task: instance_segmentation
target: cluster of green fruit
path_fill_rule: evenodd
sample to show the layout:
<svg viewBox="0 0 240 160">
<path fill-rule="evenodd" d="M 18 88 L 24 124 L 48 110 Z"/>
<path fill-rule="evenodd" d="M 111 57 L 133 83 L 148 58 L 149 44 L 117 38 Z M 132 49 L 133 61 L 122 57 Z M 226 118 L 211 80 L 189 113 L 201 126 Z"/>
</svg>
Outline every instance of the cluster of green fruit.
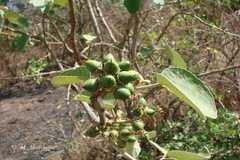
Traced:
<svg viewBox="0 0 240 160">
<path fill-rule="evenodd" d="M 140 80 L 140 74 L 134 70 L 130 70 L 131 66 L 129 61 L 125 61 L 125 60 L 118 63 L 115 59 L 112 54 L 109 54 L 104 57 L 104 59 L 102 63 L 95 60 L 87 60 L 85 64 L 88 69 L 91 73 L 100 73 L 100 75 L 96 78 L 90 79 L 86 81 L 83 87 L 86 90 L 92 93 L 99 91 L 113 91 L 114 93 L 114 98 L 124 100 L 130 98 L 131 95 L 134 94 L 134 84 L 132 83 L 138 83 L 136 82 Z"/>
<path fill-rule="evenodd" d="M 99 134 L 103 135 L 108 138 L 117 145 L 121 148 L 123 148 L 129 143 L 133 143 L 139 140 L 146 133 L 145 128 L 144 120 L 143 119 L 147 116 L 152 116 L 156 111 L 148 105 L 146 100 L 139 94 L 136 94 L 135 87 L 138 83 L 142 80 L 140 74 L 134 70 L 131 70 L 131 65 L 129 61 L 125 61 L 117 62 L 112 54 L 107 54 L 104 58 L 102 62 L 94 60 L 87 60 L 85 64 L 88 69 L 92 74 L 96 75 L 96 78 L 93 78 L 86 81 L 83 87 L 86 90 L 96 96 L 103 96 L 109 93 L 111 93 L 115 99 L 126 101 L 125 105 L 130 105 L 124 109 L 131 107 L 130 111 L 120 117 L 119 116 L 114 119 L 109 121 L 105 127 L 99 126 L 89 129 L 87 135 L 91 136 L 95 136 Z M 99 94 L 99 92 L 102 93 L 104 94 Z M 114 114 L 117 115 L 117 112 Z"/>
<path fill-rule="evenodd" d="M 109 138 L 120 148 L 124 148 L 127 144 L 128 143 L 133 143 L 137 141 L 141 138 L 145 131 L 144 130 L 144 122 L 141 120 L 134 120 L 136 121 L 128 122 L 115 122 L 104 131 L 103 134 L 105 137 Z"/>
</svg>

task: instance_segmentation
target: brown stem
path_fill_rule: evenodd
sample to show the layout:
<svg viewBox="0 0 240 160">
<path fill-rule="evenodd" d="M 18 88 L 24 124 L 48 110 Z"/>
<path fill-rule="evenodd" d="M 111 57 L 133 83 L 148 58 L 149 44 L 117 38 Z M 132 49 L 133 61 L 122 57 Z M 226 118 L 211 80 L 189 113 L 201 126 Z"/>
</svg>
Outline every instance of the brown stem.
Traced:
<svg viewBox="0 0 240 160">
<path fill-rule="evenodd" d="M 68 0 L 69 4 L 69 15 L 71 28 L 69 36 L 70 40 L 70 45 L 73 51 L 75 60 L 79 65 L 80 63 L 81 65 L 82 61 L 80 57 L 80 55 L 77 49 L 76 41 L 75 36 L 76 30 L 76 26 L 77 22 L 76 21 L 75 10 L 74 8 L 75 4 L 74 0 Z"/>
</svg>

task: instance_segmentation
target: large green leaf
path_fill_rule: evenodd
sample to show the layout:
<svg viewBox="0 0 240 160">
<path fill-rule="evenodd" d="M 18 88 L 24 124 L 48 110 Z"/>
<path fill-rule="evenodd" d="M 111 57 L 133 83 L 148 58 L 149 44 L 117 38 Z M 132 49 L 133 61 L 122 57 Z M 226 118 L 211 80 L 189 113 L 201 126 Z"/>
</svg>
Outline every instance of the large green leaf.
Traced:
<svg viewBox="0 0 240 160">
<path fill-rule="evenodd" d="M 186 63 L 180 54 L 173 49 L 172 48 L 169 48 L 165 49 L 165 51 L 168 55 L 171 60 L 172 65 L 173 65 L 179 68 L 187 69 L 187 65 Z"/>
<path fill-rule="evenodd" d="M 164 3 L 164 0 L 153 0 L 154 3 L 160 5 L 164 5 L 165 1 Z"/>
<path fill-rule="evenodd" d="M 100 99 L 99 98 L 99 102 L 102 108 L 109 110 L 111 110 L 115 107 L 115 103 L 116 99 L 115 99 L 113 94 L 108 94 L 104 96 Z"/>
<path fill-rule="evenodd" d="M 2 30 L 3 25 L 4 27 L 4 20 L 5 22 L 4 17 L 4 11 L 0 9 L 0 33 Z"/>
<path fill-rule="evenodd" d="M 157 78 L 159 83 L 164 87 L 177 96 L 183 101 L 195 109 L 201 116 L 205 117 L 213 118 L 213 119 L 217 118 L 217 112 L 214 99 L 211 92 L 210 91 L 206 85 L 196 76 L 190 72 L 184 69 L 178 68 L 166 68 L 162 73 L 158 74 Z"/>
<path fill-rule="evenodd" d="M 157 149 L 165 155 L 163 156 L 176 160 L 205 160 L 210 159 L 211 156 L 207 154 L 208 155 L 204 154 L 200 154 L 188 152 L 176 150 L 168 150 L 164 148 L 163 148 L 156 143 L 150 140 L 151 141 L 149 141 L 151 145 L 155 147 Z"/>
<path fill-rule="evenodd" d="M 81 102 L 86 102 L 88 104 L 92 103 L 91 102 L 91 93 L 87 91 L 82 91 L 82 92 L 75 96 L 74 99 L 74 100 L 83 101 Z"/>
<path fill-rule="evenodd" d="M 29 24 L 28 23 L 27 19 L 20 15 L 14 12 L 7 10 L 5 10 L 5 14 L 4 15 L 7 20 L 11 23 L 17 25 L 19 27 L 24 28 L 28 27 Z"/>
<path fill-rule="evenodd" d="M 173 151 L 168 151 L 167 153 L 167 157 L 176 159 L 177 160 L 206 160 L 210 158 L 210 155 L 200 154 L 188 152 L 175 150 L 171 150 Z"/>
<path fill-rule="evenodd" d="M 68 0 L 54 0 L 54 4 L 58 5 L 62 7 L 64 7 L 68 4 Z"/>
<path fill-rule="evenodd" d="M 29 3 L 36 7 L 42 7 L 49 3 L 52 3 L 54 1 L 52 0 L 30 0 Z"/>
<path fill-rule="evenodd" d="M 133 143 L 127 143 L 127 146 L 126 144 L 125 148 L 122 149 L 122 151 L 127 153 L 133 157 L 133 158 L 138 159 L 138 157 L 141 151 L 141 147 L 138 141 L 137 141 Z"/>
<path fill-rule="evenodd" d="M 143 4 L 144 0 L 124 0 L 124 5 L 130 13 L 137 13 L 135 12 L 139 11 Z"/>
<path fill-rule="evenodd" d="M 81 84 L 85 81 L 90 78 L 90 73 L 86 67 L 80 66 L 80 67 L 69 69 L 62 72 L 64 73 L 61 73 L 61 74 L 57 76 L 52 79 L 52 84 L 55 86 L 65 85 L 72 84 L 80 83 Z"/>
</svg>

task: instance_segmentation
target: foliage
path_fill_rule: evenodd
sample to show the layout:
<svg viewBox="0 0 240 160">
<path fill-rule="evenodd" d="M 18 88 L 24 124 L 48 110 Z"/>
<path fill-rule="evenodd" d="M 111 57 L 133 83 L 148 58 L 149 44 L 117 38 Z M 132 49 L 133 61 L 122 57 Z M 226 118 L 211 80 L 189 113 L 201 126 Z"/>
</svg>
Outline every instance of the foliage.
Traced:
<svg viewBox="0 0 240 160">
<path fill-rule="evenodd" d="M 198 115 L 191 111 L 189 111 L 185 117 L 177 121 L 175 120 L 168 120 L 158 125 L 157 129 L 160 136 L 158 142 L 160 144 L 165 147 L 169 149 L 186 150 L 193 152 L 210 152 L 214 160 L 223 160 L 228 159 L 237 160 L 239 156 L 240 134 L 240 123 L 238 115 L 227 110 L 221 107 L 218 111 L 218 118 L 215 120 L 205 120 L 201 119 Z"/>
<path fill-rule="evenodd" d="M 36 60 L 34 57 L 33 59 L 29 61 L 28 73 L 34 77 L 33 79 L 35 80 L 38 85 L 42 84 L 43 80 L 43 77 L 40 75 L 38 75 L 48 67 L 48 60 L 46 59 L 42 59 Z"/>
<path fill-rule="evenodd" d="M 136 91 L 136 87 L 145 81 L 137 71 L 131 69 L 129 62 L 123 61 L 118 62 L 111 53 L 103 58 L 102 63 L 95 60 L 87 60 L 85 66 L 81 66 L 80 68 L 68 70 L 55 77 L 52 81 L 54 85 L 80 84 L 84 90 L 74 98 L 77 100 L 83 101 L 89 104 L 98 114 L 100 120 L 97 126 L 91 127 L 88 131 L 88 135 L 92 137 L 100 135 L 110 140 L 114 144 L 119 147 L 121 151 L 129 154 L 137 159 L 141 151 L 140 144 L 142 140 L 147 139 L 149 140 L 155 137 L 154 131 L 145 128 L 145 121 L 151 117 L 155 112 L 154 108 L 147 101 L 140 92 Z M 213 97 L 205 85 L 196 77 L 191 73 L 186 70 L 178 68 L 167 68 L 159 76 L 159 83 L 181 98 L 188 104 L 197 110 L 202 117 L 216 118 L 217 114 L 213 101 Z M 199 155 L 187 152 L 179 151 L 168 151 L 165 156 L 182 160 L 182 157 L 190 157 L 193 159 L 209 159 L 207 158 L 203 158 Z M 112 118 L 106 117 L 105 112 L 110 111 L 114 113 Z M 192 91 L 197 93 L 192 95 L 188 93 L 188 87 L 190 87 Z M 185 88 L 178 88 L 181 83 L 185 85 Z M 199 95 L 203 100 L 205 101 L 199 101 Z M 89 71 L 85 71 L 86 67 Z M 89 75 L 91 71 L 91 78 Z M 204 108 L 206 106 L 209 108 Z"/>
</svg>

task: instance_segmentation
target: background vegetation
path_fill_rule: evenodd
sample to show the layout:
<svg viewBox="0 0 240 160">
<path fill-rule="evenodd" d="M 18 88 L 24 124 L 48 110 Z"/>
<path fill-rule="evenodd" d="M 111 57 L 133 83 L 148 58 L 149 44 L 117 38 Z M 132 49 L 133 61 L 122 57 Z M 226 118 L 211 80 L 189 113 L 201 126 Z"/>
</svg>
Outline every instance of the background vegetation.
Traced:
<svg viewBox="0 0 240 160">
<path fill-rule="evenodd" d="M 133 69 L 139 72 L 145 79 L 156 82 L 156 73 L 160 73 L 169 66 L 176 66 L 182 68 L 186 68 L 205 81 L 213 93 L 219 113 L 217 120 L 203 120 L 176 97 L 157 84 L 152 84 L 141 90 L 142 94 L 147 100 L 148 104 L 152 104 L 157 111 L 147 126 L 156 129 L 157 135 L 154 140 L 163 147 L 200 153 L 210 153 L 213 160 L 234 159 L 238 160 L 240 153 L 240 123 L 238 114 L 240 102 L 240 34 L 239 18 L 240 12 L 240 0 L 162 0 L 144 1 L 140 9 L 129 8 L 123 0 L 104 0 L 100 1 L 82 0 L 60 0 L 50 1 L 38 0 L 22 1 L 0 0 L 0 88 L 6 88 L 17 82 L 32 79 L 40 86 L 49 81 L 54 75 L 62 70 L 85 64 L 86 59 L 102 60 L 108 53 L 112 53 L 118 61 L 125 59 L 130 61 Z M 157 159 L 160 155 L 151 145 L 143 143 L 140 158 L 144 160 Z"/>
</svg>

